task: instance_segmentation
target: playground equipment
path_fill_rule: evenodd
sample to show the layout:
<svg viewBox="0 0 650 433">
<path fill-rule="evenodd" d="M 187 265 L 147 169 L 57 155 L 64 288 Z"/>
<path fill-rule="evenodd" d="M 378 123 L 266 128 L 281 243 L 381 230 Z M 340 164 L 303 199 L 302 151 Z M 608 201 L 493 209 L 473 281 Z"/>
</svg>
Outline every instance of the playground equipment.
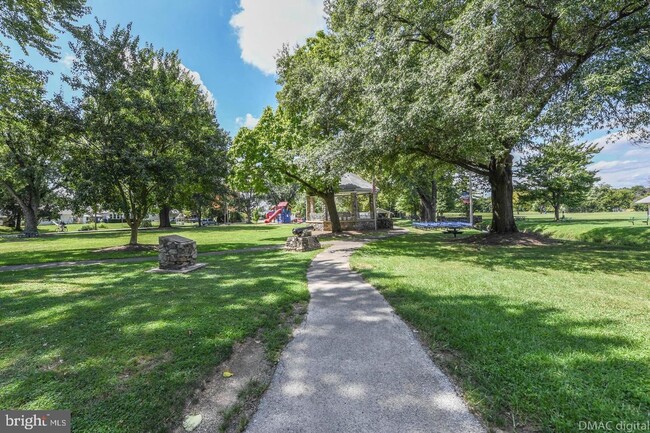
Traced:
<svg viewBox="0 0 650 433">
<path fill-rule="evenodd" d="M 266 217 L 264 221 L 267 224 L 277 220 L 280 223 L 291 223 L 291 211 L 289 207 L 288 202 L 284 201 L 279 203 L 266 213 Z"/>
</svg>

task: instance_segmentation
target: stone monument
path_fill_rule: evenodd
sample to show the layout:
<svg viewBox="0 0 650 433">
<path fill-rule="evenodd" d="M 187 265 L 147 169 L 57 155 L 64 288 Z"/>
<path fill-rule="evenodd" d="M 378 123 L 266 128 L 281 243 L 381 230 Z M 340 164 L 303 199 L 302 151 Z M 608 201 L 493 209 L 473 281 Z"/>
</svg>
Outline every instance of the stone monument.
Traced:
<svg viewBox="0 0 650 433">
<path fill-rule="evenodd" d="M 285 246 L 285 250 L 296 251 L 309 251 L 321 248 L 318 238 L 312 235 L 313 226 L 307 226 L 309 227 L 297 228 L 292 229 L 294 236 L 288 237 Z"/>
<path fill-rule="evenodd" d="M 205 266 L 208 264 L 196 263 L 197 255 L 197 250 L 196 241 L 176 235 L 159 236 L 159 268 L 151 270 L 154 272 L 187 273 Z"/>
</svg>

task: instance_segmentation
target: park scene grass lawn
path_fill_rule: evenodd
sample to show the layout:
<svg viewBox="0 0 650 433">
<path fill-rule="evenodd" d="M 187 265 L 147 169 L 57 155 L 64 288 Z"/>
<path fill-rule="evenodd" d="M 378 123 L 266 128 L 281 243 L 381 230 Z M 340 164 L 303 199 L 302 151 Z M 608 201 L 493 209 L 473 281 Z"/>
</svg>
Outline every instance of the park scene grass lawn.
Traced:
<svg viewBox="0 0 650 433">
<path fill-rule="evenodd" d="M 145 255 L 156 256 L 156 251 L 96 251 L 103 249 L 127 244 L 129 240 L 129 231 L 99 231 L 93 232 L 55 234 L 31 239 L 0 238 L 0 266 L 29 263 L 40 263 L 75 260 L 91 260 L 128 257 Z M 292 227 L 288 225 L 269 225 L 259 226 L 247 224 L 202 227 L 181 227 L 163 230 L 141 230 L 139 239 L 141 244 L 158 244 L 158 236 L 178 234 L 196 241 L 200 252 L 228 250 L 283 243 L 290 234 Z"/>
<path fill-rule="evenodd" d="M 336 0 L 157 2 L 154 8 L 127 0 L 0 0 L 0 432 L 31 419 L 47 421 L 28 410 L 71 410 L 73 433 L 137 433 L 211 431 L 259 433 L 308 432 L 571 433 L 581 431 L 650 431 L 650 47 L 650 0 L 579 1 L 575 0 L 422 2 Z M 224 370 L 248 362 L 233 381 Z M 3 412 L 23 409 L 22 419 Z"/>
<path fill-rule="evenodd" d="M 353 257 L 352 264 L 372 284 L 379 289 L 400 315 L 418 330 L 441 364 L 459 381 L 466 398 L 490 424 L 518 431 L 544 431 L 577 432 L 581 420 L 645 422 L 650 409 L 650 317 L 650 244 L 634 248 L 573 241 L 552 245 L 528 246 L 479 246 L 455 241 L 438 232 L 426 233 L 419 232 L 369 244 Z M 580 230 L 600 225 L 599 217 L 576 224 L 563 234 L 578 237 Z M 639 228 L 628 223 L 621 231 L 632 232 Z"/>
<path fill-rule="evenodd" d="M 259 252 L 254 254 L 236 254 L 200 259 L 209 266 L 188 275 L 144 273 L 152 264 L 110 264 L 42 270 L 0 273 L 0 407 L 19 409 L 72 408 L 73 432 L 162 432 L 178 421 L 184 404 L 196 386 L 217 365 L 228 357 L 233 343 L 262 331 L 267 345 L 276 351 L 286 336 L 286 331 L 278 331 L 283 313 L 290 312 L 295 303 L 308 301 L 305 276 L 312 252 L 300 255 L 281 252 Z"/>
<path fill-rule="evenodd" d="M 636 246 L 647 246 L 650 242 L 650 227 L 647 223 L 647 212 L 599 212 L 597 213 L 567 213 L 565 220 L 557 222 L 552 220 L 552 215 L 528 214 L 525 220 L 519 221 L 518 225 L 523 230 L 539 233 L 559 239 L 577 240 L 602 244 Z"/>
</svg>

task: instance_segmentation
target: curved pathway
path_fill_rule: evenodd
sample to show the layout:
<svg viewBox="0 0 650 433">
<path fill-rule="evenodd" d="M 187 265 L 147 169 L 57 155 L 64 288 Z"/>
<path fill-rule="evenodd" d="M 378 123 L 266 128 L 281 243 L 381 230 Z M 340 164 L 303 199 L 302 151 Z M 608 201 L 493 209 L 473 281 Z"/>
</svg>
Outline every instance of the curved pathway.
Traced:
<svg viewBox="0 0 650 433">
<path fill-rule="evenodd" d="M 252 433 L 295 432 L 316 433 L 335 432 L 408 433 L 455 432 L 472 433 L 485 431 L 457 394 L 447 377 L 433 363 L 412 332 L 377 291 L 349 268 L 349 257 L 363 242 L 338 242 L 315 258 L 308 272 L 308 284 L 311 296 L 307 318 L 283 353 L 271 383 L 246 431 Z"/>
</svg>

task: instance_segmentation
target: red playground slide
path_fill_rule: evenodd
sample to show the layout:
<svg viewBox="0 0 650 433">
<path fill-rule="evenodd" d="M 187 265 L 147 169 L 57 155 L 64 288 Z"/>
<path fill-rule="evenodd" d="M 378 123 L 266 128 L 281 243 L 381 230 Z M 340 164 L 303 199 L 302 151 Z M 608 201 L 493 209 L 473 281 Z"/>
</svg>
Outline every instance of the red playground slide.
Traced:
<svg viewBox="0 0 650 433">
<path fill-rule="evenodd" d="M 266 224 L 270 223 L 275 220 L 278 215 L 283 212 L 283 208 L 277 208 L 272 214 L 268 216 L 267 217 L 264 221 Z"/>
</svg>

